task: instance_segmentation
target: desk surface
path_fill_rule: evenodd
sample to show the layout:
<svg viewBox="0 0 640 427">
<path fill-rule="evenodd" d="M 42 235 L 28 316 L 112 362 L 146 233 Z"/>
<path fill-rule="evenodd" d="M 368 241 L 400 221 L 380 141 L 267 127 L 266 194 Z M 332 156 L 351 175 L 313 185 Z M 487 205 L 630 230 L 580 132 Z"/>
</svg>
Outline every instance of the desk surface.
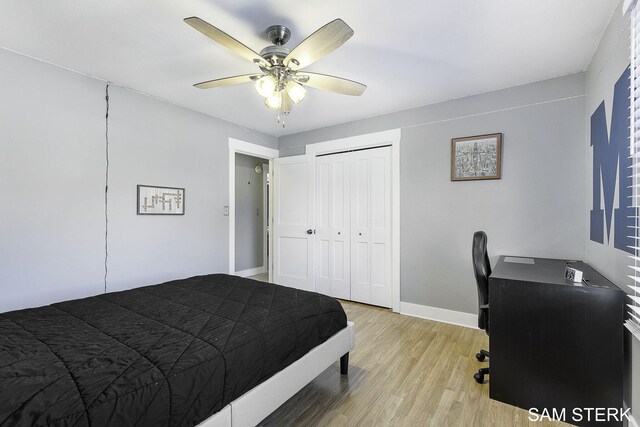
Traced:
<svg viewBox="0 0 640 427">
<path fill-rule="evenodd" d="M 524 257 L 518 256 L 506 256 L 502 255 L 492 272 L 491 277 L 497 279 L 554 284 L 568 286 L 584 286 L 595 287 L 619 290 L 617 286 L 612 283 L 590 266 L 582 261 Z M 564 278 L 565 268 L 569 266 L 575 268 L 583 272 L 583 282 L 575 283 Z"/>
</svg>

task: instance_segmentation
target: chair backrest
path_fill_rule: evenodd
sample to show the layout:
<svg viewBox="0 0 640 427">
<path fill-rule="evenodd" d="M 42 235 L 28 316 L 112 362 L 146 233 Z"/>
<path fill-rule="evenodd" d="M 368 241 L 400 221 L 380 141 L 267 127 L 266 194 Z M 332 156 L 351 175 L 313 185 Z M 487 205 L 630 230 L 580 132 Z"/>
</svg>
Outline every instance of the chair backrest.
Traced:
<svg viewBox="0 0 640 427">
<path fill-rule="evenodd" d="M 487 249 L 487 234 L 483 231 L 478 231 L 473 234 L 472 252 L 472 256 L 474 272 L 477 284 L 479 306 L 484 305 L 489 303 L 489 297 L 488 282 L 491 270 Z M 478 327 L 488 331 L 488 315 L 487 310 L 480 310 L 478 318 Z"/>
</svg>

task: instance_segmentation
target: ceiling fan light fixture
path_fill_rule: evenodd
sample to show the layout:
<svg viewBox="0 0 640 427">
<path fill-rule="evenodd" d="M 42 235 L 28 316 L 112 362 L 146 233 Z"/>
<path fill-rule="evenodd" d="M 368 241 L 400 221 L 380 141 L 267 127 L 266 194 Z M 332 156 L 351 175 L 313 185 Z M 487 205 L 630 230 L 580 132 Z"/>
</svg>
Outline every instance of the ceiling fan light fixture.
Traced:
<svg viewBox="0 0 640 427">
<path fill-rule="evenodd" d="M 301 102 L 308 92 L 304 85 L 346 95 L 359 96 L 365 91 L 366 85 L 350 80 L 334 76 L 309 72 L 301 70 L 309 66 L 341 46 L 355 33 L 342 19 L 335 19 L 317 30 L 292 49 L 285 46 L 291 35 L 290 29 L 283 25 L 272 25 L 267 30 L 267 35 L 273 44 L 264 48 L 258 53 L 216 27 L 197 17 L 188 17 L 183 21 L 215 42 L 257 65 L 261 72 L 215 79 L 195 84 L 196 88 L 203 89 L 253 82 L 258 93 L 265 98 L 264 103 L 266 107 L 277 111 L 278 122 L 284 127 L 284 118 L 292 109 L 293 105 Z"/>
<path fill-rule="evenodd" d="M 307 92 L 305 88 L 300 84 L 294 81 L 289 81 L 286 86 L 286 90 L 288 95 L 292 101 L 296 104 L 300 103 L 305 97 Z"/>
<path fill-rule="evenodd" d="M 262 77 L 256 81 L 255 86 L 258 93 L 262 96 L 266 98 L 273 96 L 277 83 L 275 78 L 271 75 L 267 75 Z"/>
<path fill-rule="evenodd" d="M 268 108 L 276 110 L 279 110 L 282 104 L 282 94 L 278 91 L 279 92 L 275 92 L 270 96 L 265 98 L 265 104 Z"/>
</svg>

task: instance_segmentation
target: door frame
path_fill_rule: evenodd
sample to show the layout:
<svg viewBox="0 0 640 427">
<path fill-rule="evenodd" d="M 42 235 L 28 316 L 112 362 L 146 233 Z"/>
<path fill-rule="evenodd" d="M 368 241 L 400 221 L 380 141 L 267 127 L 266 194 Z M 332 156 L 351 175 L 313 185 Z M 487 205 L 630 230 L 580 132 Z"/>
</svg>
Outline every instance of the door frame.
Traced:
<svg viewBox="0 0 640 427">
<path fill-rule="evenodd" d="M 269 240 L 271 237 L 270 233 L 267 232 L 267 227 L 272 223 L 268 220 L 271 215 L 270 192 L 268 189 L 268 181 L 267 176 L 271 171 L 271 161 L 266 161 L 263 165 L 263 213 L 265 213 L 265 218 L 263 234 L 263 266 L 266 266 L 267 272 L 271 271 L 268 265 L 269 259 L 268 254 L 270 254 Z M 268 173 L 264 167 L 266 165 L 269 169 Z"/>
<path fill-rule="evenodd" d="M 357 149 L 373 148 L 386 145 L 391 145 L 391 159 L 392 225 L 391 249 L 392 253 L 392 269 L 391 273 L 392 279 L 391 287 L 392 293 L 392 312 L 400 312 L 400 152 L 401 128 L 390 130 L 315 143 L 306 145 L 306 155 L 315 157 L 319 155 L 342 152 Z"/>
<path fill-rule="evenodd" d="M 264 159 L 268 161 L 270 171 L 272 168 L 272 160 L 279 157 L 279 150 L 248 142 L 232 138 L 229 138 L 228 142 L 229 154 L 229 233 L 229 274 L 235 274 L 235 198 L 235 164 L 236 153 L 244 154 Z M 271 196 L 272 190 L 270 185 L 269 205 L 269 224 L 272 224 L 273 213 Z M 269 274 L 269 280 L 271 280 L 271 265 L 265 266 L 268 270 Z M 272 253 L 272 242 L 270 241 L 269 253 Z M 271 258 L 268 262 L 271 264 Z"/>
</svg>

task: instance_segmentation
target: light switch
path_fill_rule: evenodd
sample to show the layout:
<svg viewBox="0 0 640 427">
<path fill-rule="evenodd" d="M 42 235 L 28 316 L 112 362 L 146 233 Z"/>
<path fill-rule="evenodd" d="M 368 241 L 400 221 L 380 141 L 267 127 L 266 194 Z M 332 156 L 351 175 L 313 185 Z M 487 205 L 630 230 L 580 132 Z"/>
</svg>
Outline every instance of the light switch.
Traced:
<svg viewBox="0 0 640 427">
<path fill-rule="evenodd" d="M 225 216 L 229 216 L 229 206 L 224 206 L 223 211 L 223 215 Z"/>
</svg>

